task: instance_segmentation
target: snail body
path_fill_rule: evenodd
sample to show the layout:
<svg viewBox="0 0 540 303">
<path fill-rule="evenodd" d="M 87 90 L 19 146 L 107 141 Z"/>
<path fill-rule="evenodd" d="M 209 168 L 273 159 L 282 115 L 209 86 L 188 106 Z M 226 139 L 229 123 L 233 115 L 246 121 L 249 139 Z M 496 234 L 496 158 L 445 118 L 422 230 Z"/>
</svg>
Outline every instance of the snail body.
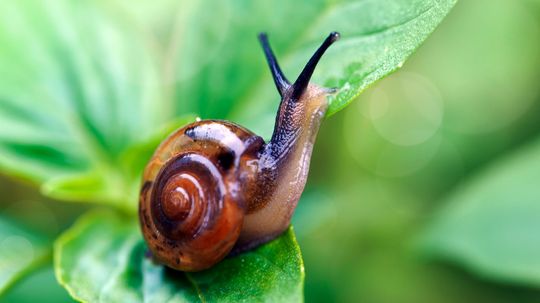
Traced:
<svg viewBox="0 0 540 303">
<path fill-rule="evenodd" d="M 198 121 L 183 127 L 172 134 L 159 146 L 144 171 L 139 205 L 139 215 L 142 233 L 155 259 L 169 267 L 185 271 L 199 271 L 211 267 L 232 252 L 237 253 L 254 248 L 277 237 L 286 230 L 306 182 L 312 150 L 319 127 L 327 108 L 327 95 L 333 91 L 308 83 L 318 61 L 329 46 L 340 37 L 335 31 L 329 35 L 310 60 L 294 84 L 290 84 L 281 71 L 264 34 L 259 36 L 277 88 L 282 98 L 271 140 L 267 144 L 261 137 L 238 125 L 227 121 L 215 120 Z"/>
</svg>

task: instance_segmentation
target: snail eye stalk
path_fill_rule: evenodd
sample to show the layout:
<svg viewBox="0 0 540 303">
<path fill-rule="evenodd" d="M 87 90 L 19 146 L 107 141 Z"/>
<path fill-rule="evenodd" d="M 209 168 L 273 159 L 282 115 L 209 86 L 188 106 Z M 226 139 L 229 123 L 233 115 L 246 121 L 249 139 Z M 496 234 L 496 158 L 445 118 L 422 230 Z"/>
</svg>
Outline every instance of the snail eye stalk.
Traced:
<svg viewBox="0 0 540 303">
<path fill-rule="evenodd" d="M 331 32 L 327 38 L 323 42 L 310 59 L 296 80 L 293 85 L 293 89 L 292 98 L 297 99 L 301 96 L 307 87 L 315 69 L 322 56 L 330 46 L 340 38 L 340 34 L 337 32 Z"/>
<path fill-rule="evenodd" d="M 284 75 L 277 61 L 269 43 L 267 33 L 259 33 L 258 37 L 263 49 L 274 80 L 276 86 L 281 96 L 283 96 L 284 92 L 290 87 L 290 83 Z"/>
</svg>

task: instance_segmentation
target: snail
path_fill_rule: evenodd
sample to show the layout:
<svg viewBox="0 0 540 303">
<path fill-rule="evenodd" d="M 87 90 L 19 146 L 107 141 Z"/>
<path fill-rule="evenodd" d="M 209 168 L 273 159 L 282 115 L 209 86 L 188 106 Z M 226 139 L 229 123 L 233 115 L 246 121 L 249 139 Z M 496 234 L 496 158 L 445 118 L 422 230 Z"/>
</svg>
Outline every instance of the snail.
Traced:
<svg viewBox="0 0 540 303">
<path fill-rule="evenodd" d="M 139 205 L 139 216 L 142 233 L 153 256 L 157 261 L 173 269 L 184 271 L 199 271 L 209 268 L 230 254 L 237 254 L 254 248 L 276 238 L 288 228 L 292 215 L 306 183 L 313 146 L 322 120 L 327 110 L 327 96 L 336 91 L 311 84 L 310 80 L 315 68 L 323 54 L 332 43 L 339 39 L 339 33 L 333 31 L 316 51 L 303 69 L 295 82 L 291 84 L 283 74 L 271 48 L 266 34 L 260 34 L 259 38 L 281 100 L 272 137 L 268 143 L 242 126 L 227 121 L 215 120 L 203 120 L 184 126 L 169 136 L 157 149 L 144 170 Z"/>
</svg>

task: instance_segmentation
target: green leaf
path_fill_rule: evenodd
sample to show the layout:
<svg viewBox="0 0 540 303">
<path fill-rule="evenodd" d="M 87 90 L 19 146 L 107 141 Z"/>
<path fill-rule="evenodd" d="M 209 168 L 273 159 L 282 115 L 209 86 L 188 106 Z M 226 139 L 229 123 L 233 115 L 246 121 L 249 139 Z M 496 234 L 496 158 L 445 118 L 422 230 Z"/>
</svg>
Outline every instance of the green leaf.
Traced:
<svg viewBox="0 0 540 303">
<path fill-rule="evenodd" d="M 50 251 L 44 238 L 21 227 L 4 217 L 0 217 L 0 295 L 3 293 L 18 280 L 39 267 L 45 261 L 50 257 Z"/>
<path fill-rule="evenodd" d="M 137 220 L 131 217 L 125 217 L 109 212 L 93 212 L 82 218 L 55 243 L 55 265 L 57 278 L 75 299 L 87 302 L 196 302 L 278 301 L 289 302 L 302 301 L 304 273 L 302 260 L 292 229 L 279 238 L 255 250 L 223 261 L 208 271 L 196 273 L 186 273 L 174 271 L 153 263 L 145 254 L 147 250 L 136 224 Z"/>
<path fill-rule="evenodd" d="M 127 148 L 150 137 L 171 116 L 164 100 L 155 58 L 139 28 L 130 26 L 121 15 L 101 1 L 82 1 L 64 0 L 39 2 L 24 0 L 11 3 L 0 2 L 0 118 L 0 169 L 39 183 L 52 182 L 45 186 L 44 192 L 58 198 L 67 199 L 125 203 L 127 188 L 125 173 L 115 164 Z M 63 190 L 55 190 L 59 183 Z"/>
<path fill-rule="evenodd" d="M 192 44 L 186 43 L 179 47 L 177 56 L 178 66 L 176 79 L 186 79 L 185 73 L 190 72 L 190 78 L 179 82 L 177 91 L 179 104 L 201 114 L 203 118 L 210 117 L 229 117 L 266 138 L 270 136 L 279 99 L 263 56 L 255 37 L 257 32 L 267 31 L 278 58 L 289 78 L 294 79 L 312 54 L 329 32 L 335 30 L 342 34 L 342 39 L 330 48 L 316 70 L 313 81 L 321 85 L 340 88 L 338 94 L 331 99 L 328 115 L 332 115 L 345 107 L 361 92 L 375 82 L 402 66 L 404 62 L 435 28 L 454 5 L 455 0 L 390 0 L 368 1 L 273 1 L 262 5 L 247 1 L 231 0 L 231 5 L 220 4 L 215 10 L 219 15 L 210 14 L 215 21 L 185 27 L 178 35 L 190 41 L 192 36 L 211 37 L 220 31 L 227 33 L 217 40 Z M 190 14 L 193 24 L 208 14 L 205 8 L 209 5 L 203 0 Z M 197 61 L 205 64 L 192 67 L 193 71 L 185 71 L 185 61 L 192 60 L 195 53 Z M 237 22 L 236 18 L 241 18 L 242 22 Z"/>
<path fill-rule="evenodd" d="M 474 272 L 489 278 L 531 285 L 540 287 L 540 214 L 540 140 L 534 144 L 496 163 L 488 169 L 459 188 L 448 200 L 448 207 L 442 211 L 428 231 L 422 242 L 423 249 L 430 255 L 451 260 L 464 265 Z"/>
</svg>

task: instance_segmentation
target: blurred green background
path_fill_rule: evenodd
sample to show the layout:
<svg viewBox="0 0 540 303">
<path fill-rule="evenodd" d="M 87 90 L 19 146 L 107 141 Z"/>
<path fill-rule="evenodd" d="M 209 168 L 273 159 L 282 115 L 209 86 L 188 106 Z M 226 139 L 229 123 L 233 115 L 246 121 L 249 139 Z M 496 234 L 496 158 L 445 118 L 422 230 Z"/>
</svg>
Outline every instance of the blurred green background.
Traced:
<svg viewBox="0 0 540 303">
<path fill-rule="evenodd" d="M 540 179 L 539 174 L 540 150 L 537 146 L 540 138 L 540 3 L 532 0 L 462 0 L 425 43 L 400 70 L 365 91 L 352 105 L 324 122 L 314 152 L 308 184 L 293 221 L 304 259 L 306 271 L 305 299 L 310 302 L 540 302 Z M 0 180 L 0 213 L 53 239 L 89 207 L 83 205 L 60 202 L 45 198 L 30 184 L 3 176 Z M 55 281 L 50 263 L 12 288 L 0 302 L 70 302 L 69 297 Z M 511 174 L 516 169 L 515 183 L 482 181 L 498 174 Z M 478 201 L 493 192 L 494 202 L 468 208 L 465 201 Z M 517 260 L 524 260 L 522 266 L 530 271 L 504 270 Z M 519 173 L 528 167 L 533 171 L 521 180 Z M 482 186 L 487 194 L 468 193 Z M 499 211 L 498 205 L 508 202 L 508 211 Z M 164 12 L 157 10 L 153 13 L 157 20 Z M 494 201 L 499 197 L 511 197 L 501 203 Z M 487 245 L 482 239 L 491 239 Z"/>
</svg>

